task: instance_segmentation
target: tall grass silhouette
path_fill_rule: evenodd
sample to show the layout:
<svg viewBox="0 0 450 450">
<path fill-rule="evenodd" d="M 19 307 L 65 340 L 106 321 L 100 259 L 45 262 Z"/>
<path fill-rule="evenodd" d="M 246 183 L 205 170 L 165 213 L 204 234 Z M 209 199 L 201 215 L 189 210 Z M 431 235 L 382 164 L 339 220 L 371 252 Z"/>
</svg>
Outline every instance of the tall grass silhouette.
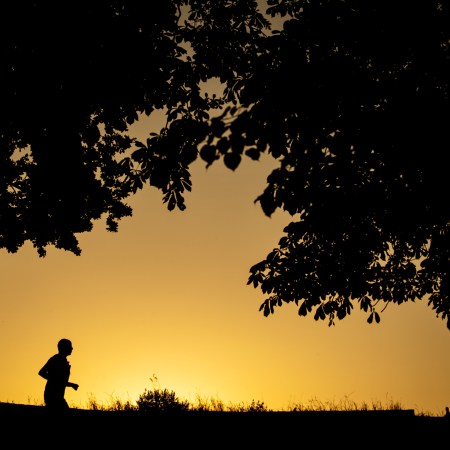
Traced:
<svg viewBox="0 0 450 450">
<path fill-rule="evenodd" d="M 283 409 L 279 410 L 274 410 L 270 408 L 262 401 L 254 399 L 249 402 L 226 402 L 218 397 L 197 395 L 194 401 L 189 401 L 178 396 L 175 391 L 167 388 L 162 388 L 156 375 L 150 377 L 151 387 L 145 390 L 135 401 L 122 399 L 116 396 L 111 396 L 107 402 L 98 402 L 94 395 L 90 396 L 85 408 L 78 405 L 71 405 L 72 408 L 99 411 L 120 411 L 153 412 L 183 412 L 187 411 L 210 412 L 309 412 L 318 411 L 322 412 L 357 411 L 400 411 L 406 408 L 400 402 L 388 397 L 384 401 L 376 400 L 358 403 L 347 396 L 339 400 L 324 400 L 314 397 L 306 402 L 292 402 Z M 444 415 L 444 410 L 440 413 L 434 414 L 428 411 L 421 410 L 416 412 L 417 416 L 436 417 Z"/>
</svg>

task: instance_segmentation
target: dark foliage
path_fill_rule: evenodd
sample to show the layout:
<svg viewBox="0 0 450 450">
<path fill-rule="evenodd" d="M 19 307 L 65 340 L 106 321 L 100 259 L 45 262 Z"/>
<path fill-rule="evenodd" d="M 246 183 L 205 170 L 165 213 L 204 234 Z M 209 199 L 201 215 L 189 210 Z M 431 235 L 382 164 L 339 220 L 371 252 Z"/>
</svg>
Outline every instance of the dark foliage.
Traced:
<svg viewBox="0 0 450 450">
<path fill-rule="evenodd" d="M 281 163 L 268 178 L 267 189 L 256 199 L 269 217 L 278 207 L 288 211 L 295 219 L 285 230 L 278 246 L 265 259 L 251 268 L 248 282 L 268 295 L 261 308 L 266 317 L 284 303 L 295 302 L 302 317 L 311 312 L 316 320 L 328 319 L 330 325 L 348 315 L 356 301 L 368 315 L 368 323 L 381 321 L 378 304 L 400 303 L 425 298 L 438 315 L 450 323 L 449 271 L 450 265 L 450 212 L 446 200 L 448 172 L 446 161 L 449 148 L 449 62 L 450 24 L 449 3 L 425 0 L 412 3 L 405 1 L 271 1 L 269 12 L 287 17 L 283 30 L 264 40 L 264 50 L 255 62 L 252 76 L 243 82 L 237 107 L 231 111 L 215 154 L 234 155 L 236 160 L 244 153 L 256 160 L 261 152 L 268 152 Z"/>
<path fill-rule="evenodd" d="M 268 153 L 280 163 L 267 179 L 267 187 L 256 200 L 268 216 L 281 207 L 294 217 L 276 248 L 250 270 L 249 282 L 268 296 L 260 307 L 266 317 L 285 302 L 296 302 L 301 317 L 311 313 L 317 321 L 327 319 L 330 325 L 350 314 L 355 302 L 368 314 L 368 322 L 379 322 L 383 305 L 426 299 L 450 330 L 450 211 L 447 205 L 447 154 L 449 150 L 450 13 L 448 0 L 389 1 L 385 0 L 268 0 L 267 14 L 285 19 L 282 31 L 263 34 L 268 23 L 257 11 L 257 2 L 242 0 L 170 0 L 157 2 L 100 1 L 54 6 L 45 2 L 15 2 L 2 5 L 0 47 L 0 246 L 14 253 L 29 239 L 43 256 L 47 245 L 80 253 L 75 234 L 91 230 L 93 221 L 106 214 L 109 230 L 116 231 L 119 219 L 132 213 L 124 200 L 147 183 L 161 190 L 168 209 L 185 208 L 183 192 L 191 188 L 189 165 L 199 156 L 209 165 L 220 159 L 233 171 L 245 156 L 257 161 L 262 152 Z M 144 143 L 134 142 L 127 134 L 129 124 L 157 109 L 166 111 L 167 125 Z M 202 83 L 215 78 L 224 85 L 223 95 L 212 97 L 201 91 Z"/>
<path fill-rule="evenodd" d="M 157 412 L 177 412 L 188 411 L 190 406 L 188 401 L 179 398 L 174 391 L 170 391 L 166 389 L 146 389 L 143 394 L 140 395 L 137 401 L 137 410 L 142 413 Z"/>
<path fill-rule="evenodd" d="M 76 234 L 91 230 L 94 221 L 106 214 L 108 230 L 116 231 L 120 219 L 133 213 L 124 200 L 147 183 L 161 190 L 169 209 L 185 209 L 183 192 L 192 188 L 188 167 L 197 157 L 197 146 L 204 138 L 210 111 L 222 107 L 227 98 L 210 98 L 200 90 L 201 83 L 215 77 L 230 86 L 225 95 L 233 95 L 234 78 L 249 72 L 255 43 L 265 22 L 255 9 L 256 3 L 241 0 L 232 2 L 167 0 L 155 2 L 95 1 L 82 0 L 75 4 L 38 1 L 2 2 L 0 19 L 0 246 L 14 253 L 27 241 L 31 241 L 42 257 L 48 245 L 80 254 Z M 146 143 L 138 143 L 128 136 L 128 128 L 143 114 L 149 115 L 156 110 L 166 111 L 167 125 L 158 133 L 150 136 Z"/>
</svg>

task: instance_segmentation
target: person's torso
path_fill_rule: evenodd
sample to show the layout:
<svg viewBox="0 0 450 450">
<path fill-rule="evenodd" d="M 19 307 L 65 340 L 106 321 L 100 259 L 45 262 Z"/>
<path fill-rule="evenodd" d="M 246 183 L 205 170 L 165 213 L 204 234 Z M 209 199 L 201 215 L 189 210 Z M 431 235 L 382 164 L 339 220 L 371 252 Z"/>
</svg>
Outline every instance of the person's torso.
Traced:
<svg viewBox="0 0 450 450">
<path fill-rule="evenodd" d="M 48 362 L 48 381 L 52 383 L 66 384 L 70 376 L 70 365 L 66 358 L 56 353 Z"/>
</svg>

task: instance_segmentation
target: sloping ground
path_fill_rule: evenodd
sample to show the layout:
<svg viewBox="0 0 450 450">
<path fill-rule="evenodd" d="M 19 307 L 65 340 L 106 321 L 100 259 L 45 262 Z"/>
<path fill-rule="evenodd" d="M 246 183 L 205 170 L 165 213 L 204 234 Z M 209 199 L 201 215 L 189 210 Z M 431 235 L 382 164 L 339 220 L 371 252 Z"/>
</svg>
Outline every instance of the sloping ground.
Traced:
<svg viewBox="0 0 450 450">
<path fill-rule="evenodd" d="M 387 411 L 304 412 L 260 412 L 256 413 L 212 412 L 197 412 L 140 414 L 136 412 L 115 412 L 71 409 L 65 414 L 51 414 L 43 407 L 0 403 L 0 428 L 3 442 L 9 442 L 9 448 L 24 448 L 31 445 L 55 448 L 79 446 L 85 448 L 114 448 L 136 446 L 150 448 L 156 445 L 170 449 L 180 447 L 214 449 L 218 448 L 249 449 L 262 448 L 309 448 L 309 444 L 319 449 L 334 445 L 342 445 L 346 448 L 366 449 L 371 448 L 430 449 L 447 447 L 450 428 L 450 421 L 445 418 L 416 416 L 413 410 Z"/>
</svg>

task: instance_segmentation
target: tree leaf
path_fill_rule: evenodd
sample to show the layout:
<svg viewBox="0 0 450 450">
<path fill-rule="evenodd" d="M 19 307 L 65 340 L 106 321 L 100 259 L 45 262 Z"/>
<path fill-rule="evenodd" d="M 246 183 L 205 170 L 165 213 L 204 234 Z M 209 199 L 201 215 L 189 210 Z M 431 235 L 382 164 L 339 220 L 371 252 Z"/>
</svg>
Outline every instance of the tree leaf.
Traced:
<svg viewBox="0 0 450 450">
<path fill-rule="evenodd" d="M 241 161 L 241 155 L 233 152 L 234 153 L 228 153 L 224 155 L 224 163 L 226 167 L 234 171 L 239 165 Z"/>
</svg>

